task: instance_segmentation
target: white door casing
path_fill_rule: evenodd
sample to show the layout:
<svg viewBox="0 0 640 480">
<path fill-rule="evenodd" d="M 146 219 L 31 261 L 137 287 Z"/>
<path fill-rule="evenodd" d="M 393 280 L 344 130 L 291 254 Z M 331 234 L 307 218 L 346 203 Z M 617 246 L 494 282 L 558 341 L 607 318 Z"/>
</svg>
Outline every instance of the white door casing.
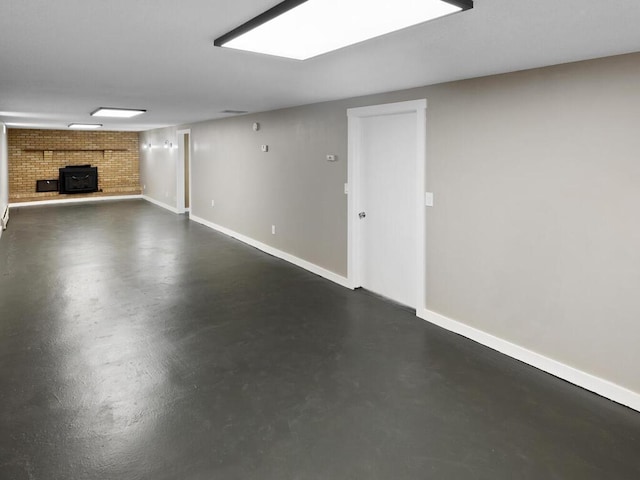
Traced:
<svg viewBox="0 0 640 480">
<path fill-rule="evenodd" d="M 364 287 L 419 310 L 426 308 L 426 214 L 425 209 L 426 173 L 426 99 L 350 109 L 348 109 L 348 135 L 349 151 L 348 174 L 349 193 L 348 204 L 348 278 L 351 288 Z M 408 156 L 410 163 L 397 164 L 397 155 Z M 367 216 L 361 220 L 358 215 L 364 211 Z"/>
<path fill-rule="evenodd" d="M 192 206 L 191 194 L 192 196 L 191 171 L 191 159 L 192 157 L 190 147 L 191 142 L 190 139 L 191 129 L 185 129 L 176 131 L 177 138 L 178 152 L 176 160 L 176 197 L 178 213 L 182 214 L 186 213 L 187 210 L 185 206 L 185 180 L 187 180 L 189 185 L 189 205 Z M 189 178 L 185 179 L 185 150 L 189 149 L 189 163 L 188 174 Z M 185 134 L 189 134 L 189 142 L 185 143 Z"/>
</svg>

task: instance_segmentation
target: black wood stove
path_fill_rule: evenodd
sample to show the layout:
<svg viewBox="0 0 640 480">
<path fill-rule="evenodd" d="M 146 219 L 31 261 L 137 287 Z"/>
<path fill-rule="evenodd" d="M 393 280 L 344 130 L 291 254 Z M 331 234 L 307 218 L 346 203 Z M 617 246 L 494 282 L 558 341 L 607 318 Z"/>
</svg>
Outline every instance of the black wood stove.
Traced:
<svg viewBox="0 0 640 480">
<path fill-rule="evenodd" d="M 68 166 L 59 169 L 59 194 L 65 194 L 98 192 L 98 168 L 87 165 L 78 165 L 76 166 Z"/>
</svg>

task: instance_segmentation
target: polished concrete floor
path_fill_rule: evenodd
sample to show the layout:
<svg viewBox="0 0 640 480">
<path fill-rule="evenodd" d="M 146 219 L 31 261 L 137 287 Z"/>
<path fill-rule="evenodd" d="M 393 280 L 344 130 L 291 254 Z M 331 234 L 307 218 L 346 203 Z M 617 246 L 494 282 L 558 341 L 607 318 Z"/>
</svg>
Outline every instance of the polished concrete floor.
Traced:
<svg viewBox="0 0 640 480">
<path fill-rule="evenodd" d="M 640 414 L 417 319 L 411 312 L 360 290 L 355 293 L 141 200 L 78 205 L 12 209 L 10 227 L 0 241 L 0 479 L 26 480 L 171 480 L 255 480 L 577 479 L 640 479 Z"/>
</svg>

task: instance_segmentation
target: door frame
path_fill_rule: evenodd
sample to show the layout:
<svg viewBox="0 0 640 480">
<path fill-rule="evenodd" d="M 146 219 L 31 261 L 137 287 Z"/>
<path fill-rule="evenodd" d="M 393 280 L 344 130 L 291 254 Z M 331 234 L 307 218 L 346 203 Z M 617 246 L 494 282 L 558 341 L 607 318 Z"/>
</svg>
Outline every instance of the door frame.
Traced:
<svg viewBox="0 0 640 480">
<path fill-rule="evenodd" d="M 192 167 L 191 163 L 192 159 L 191 144 L 191 129 L 176 130 L 176 137 L 178 149 L 178 153 L 176 161 L 176 195 L 177 209 L 179 214 L 183 214 L 191 210 L 192 204 L 192 178 L 191 171 Z M 189 186 L 189 208 L 185 208 L 185 164 L 184 160 L 185 150 L 185 145 L 184 138 L 185 134 L 189 134 L 189 142 L 187 146 L 189 155 L 189 174 L 187 179 Z"/>
<path fill-rule="evenodd" d="M 347 109 L 348 121 L 348 283 L 351 289 L 362 287 L 361 246 L 362 230 L 358 215 L 361 210 L 362 200 L 363 182 L 361 166 L 365 160 L 362 153 L 362 120 L 371 117 L 409 113 L 415 114 L 417 139 L 415 159 L 416 163 L 416 181 L 413 187 L 415 192 L 417 241 L 416 250 L 417 273 L 416 284 L 416 313 L 426 308 L 426 198 L 426 119 L 427 99 L 415 100 Z"/>
</svg>

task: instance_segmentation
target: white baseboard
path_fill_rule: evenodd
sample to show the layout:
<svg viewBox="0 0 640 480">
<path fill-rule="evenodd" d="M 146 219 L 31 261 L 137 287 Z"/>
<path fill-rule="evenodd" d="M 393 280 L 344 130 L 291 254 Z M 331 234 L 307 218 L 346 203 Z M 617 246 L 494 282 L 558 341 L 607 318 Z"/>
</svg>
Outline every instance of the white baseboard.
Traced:
<svg viewBox="0 0 640 480">
<path fill-rule="evenodd" d="M 432 311 L 426 309 L 417 311 L 417 316 L 427 321 L 454 333 L 458 334 L 571 383 L 640 412 L 640 394 L 627 389 L 614 383 L 577 369 L 475 328 Z M 351 289 L 353 288 L 348 279 L 335 273 L 234 231 L 190 214 L 190 219 L 194 221 L 274 256 L 289 262 L 342 286 Z M 177 209 L 168 206 L 147 197 L 142 197 L 147 200 L 171 211 L 178 213 Z"/>
<path fill-rule="evenodd" d="M 143 198 L 142 195 L 124 195 L 120 196 L 89 197 L 73 199 L 74 198 L 66 199 L 55 199 L 51 200 L 35 201 L 11 203 L 9 204 L 9 208 L 13 208 L 29 206 L 37 206 L 61 204 L 91 203 L 96 202 L 107 201 L 122 200 L 139 199 Z"/>
<path fill-rule="evenodd" d="M 180 214 L 180 213 L 177 208 L 164 203 L 146 195 L 142 195 L 142 198 L 147 201 L 163 208 L 172 212 L 176 214 Z"/>
<path fill-rule="evenodd" d="M 577 369 L 480 330 L 427 309 L 417 310 L 417 316 L 431 323 L 472 340 L 543 371 L 640 412 L 640 394 L 609 381 Z M 236 239 L 255 248 L 300 267 L 342 286 L 351 289 L 351 285 L 348 279 L 314 264 L 229 229 L 190 214 L 191 220 Z M 179 215 L 177 208 L 170 206 L 145 195 L 130 195 L 120 196 L 26 202 L 9 204 L 9 208 L 27 206 L 119 200 L 141 198 Z M 0 238 L 3 231 L 0 227 Z"/>
<path fill-rule="evenodd" d="M 0 236 L 2 235 L 2 231 L 6 229 L 9 221 L 10 213 L 9 205 L 4 206 L 4 211 L 0 212 Z"/>
<path fill-rule="evenodd" d="M 331 281 L 349 289 L 350 287 L 348 279 L 305 260 L 299 258 L 280 250 L 241 234 L 193 215 L 190 215 L 190 219 L 198 223 L 208 227 L 258 249 L 264 252 L 293 264 Z"/>
<path fill-rule="evenodd" d="M 500 338 L 426 309 L 417 312 L 419 317 L 429 322 L 439 326 L 447 330 L 463 336 L 550 374 L 640 412 L 640 394 L 608 381 L 539 354 Z"/>
</svg>

